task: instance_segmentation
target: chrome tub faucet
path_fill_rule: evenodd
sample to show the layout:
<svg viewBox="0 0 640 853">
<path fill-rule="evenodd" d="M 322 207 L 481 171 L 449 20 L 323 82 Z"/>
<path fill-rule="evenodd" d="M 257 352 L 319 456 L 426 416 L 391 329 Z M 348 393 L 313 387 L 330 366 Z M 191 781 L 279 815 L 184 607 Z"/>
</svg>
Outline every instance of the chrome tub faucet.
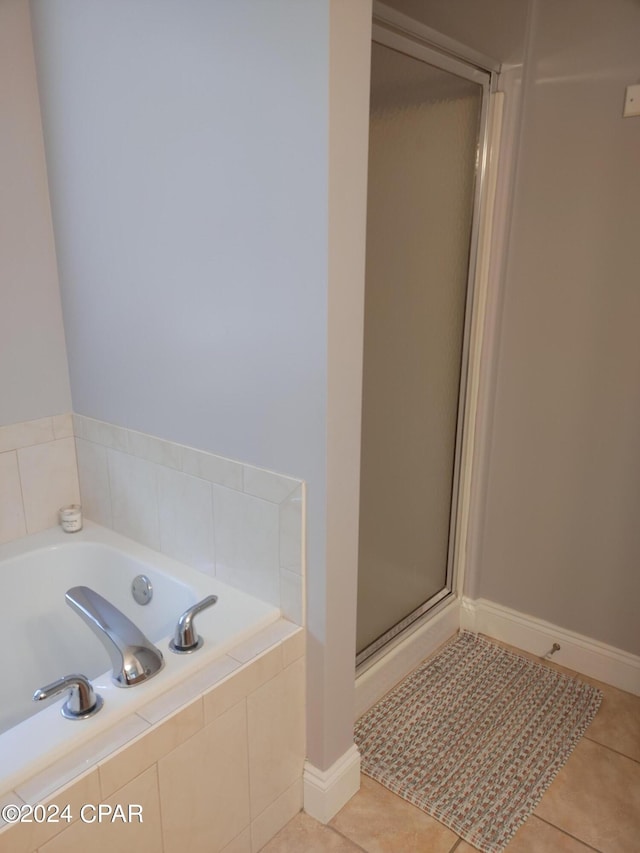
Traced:
<svg viewBox="0 0 640 853">
<path fill-rule="evenodd" d="M 66 603 L 76 611 L 102 643 L 109 655 L 112 667 L 112 680 L 118 687 L 131 687 L 143 682 L 157 674 L 164 667 L 164 660 L 161 651 L 155 647 L 129 618 L 97 592 L 85 586 L 75 586 L 66 592 Z"/>
</svg>

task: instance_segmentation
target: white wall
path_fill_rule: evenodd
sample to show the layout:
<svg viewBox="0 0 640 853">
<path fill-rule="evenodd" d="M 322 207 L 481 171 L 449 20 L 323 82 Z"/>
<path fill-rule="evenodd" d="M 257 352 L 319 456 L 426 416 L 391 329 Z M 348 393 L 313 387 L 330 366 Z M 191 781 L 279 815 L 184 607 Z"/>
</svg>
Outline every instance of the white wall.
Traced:
<svg viewBox="0 0 640 853">
<path fill-rule="evenodd" d="M 331 4 L 329 0 L 219 0 L 215 2 L 159 0 L 31 0 L 74 405 L 77 413 L 307 480 L 308 684 L 308 756 L 317 767 L 329 767 L 352 743 L 361 339 L 363 270 L 370 1 Z M 329 85 L 338 122 L 329 129 Z M 331 63 L 340 69 L 330 85 Z M 335 24 L 330 46 L 330 14 Z"/>
<path fill-rule="evenodd" d="M 3 0 L 0 4 L 0 102 L 2 106 L 2 132 L 0 136 L 0 426 L 62 414 L 70 410 L 71 403 L 45 164 L 28 4 L 25 0 Z"/>
<path fill-rule="evenodd" d="M 563 4 L 542 0 L 535 4 L 531 64 L 525 71 L 524 118 L 503 302 L 482 548 L 476 591 L 481 596 L 636 654 L 640 652 L 638 625 L 640 538 L 638 487 L 640 480 L 640 399 L 637 392 L 640 372 L 640 296 L 637 267 L 640 118 L 622 119 L 625 85 L 639 80 L 640 6 L 630 0 L 568 0 Z"/>
</svg>

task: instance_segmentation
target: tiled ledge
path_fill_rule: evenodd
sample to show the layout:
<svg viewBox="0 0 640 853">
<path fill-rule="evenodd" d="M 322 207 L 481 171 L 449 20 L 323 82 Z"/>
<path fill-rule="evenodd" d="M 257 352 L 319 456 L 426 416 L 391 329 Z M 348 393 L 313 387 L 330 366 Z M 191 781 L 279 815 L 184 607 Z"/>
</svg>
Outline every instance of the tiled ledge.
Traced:
<svg viewBox="0 0 640 853">
<path fill-rule="evenodd" d="M 203 451 L 79 415 L 73 415 L 82 505 L 87 517 L 118 532 L 279 607 L 285 617 L 300 625 L 304 622 L 303 555 L 304 485 L 301 481 Z"/>
<path fill-rule="evenodd" d="M 207 452 L 83 416 L 73 414 L 74 433 L 77 437 L 111 449 L 124 452 L 141 459 L 167 467 L 275 503 L 279 504 L 301 485 L 300 480 L 246 464 Z"/>
<path fill-rule="evenodd" d="M 0 427 L 0 544 L 54 526 L 58 521 L 57 511 L 61 506 L 79 502 L 79 487 L 71 413 Z"/>
<path fill-rule="evenodd" d="M 30 421 L 18 423 L 0 427 L 0 453 L 49 442 L 56 440 L 73 436 L 73 425 L 71 413 L 67 413 Z"/>
<path fill-rule="evenodd" d="M 109 730 L 0 798 L 0 804 L 69 804 L 76 824 L 81 804 L 105 802 L 110 798 L 127 803 L 124 792 L 146 773 L 154 774 L 166 851 L 174 850 L 170 839 L 181 819 L 172 791 L 173 783 L 182 785 L 195 800 L 203 779 L 207 786 L 224 787 L 226 774 L 245 776 L 251 784 L 245 786 L 241 778 L 236 781 L 245 807 L 235 824 L 230 818 L 220 829 L 220 848 L 242 833 L 252 843 L 246 849 L 257 850 L 302 807 L 302 773 L 304 753 L 304 630 L 282 619 L 258 633 Z M 66 823 L 0 824 L 0 853 L 30 853 L 60 835 L 61 849 L 74 851 L 76 830 Z M 247 766 L 230 768 L 223 763 L 208 767 L 191 767 L 189 755 L 219 738 L 227 725 L 231 725 L 238 740 L 236 761 L 241 765 L 243 754 Z M 210 807 L 207 799 L 204 813 L 192 820 L 209 823 Z M 275 765 L 268 760 L 274 749 L 283 752 Z"/>
</svg>

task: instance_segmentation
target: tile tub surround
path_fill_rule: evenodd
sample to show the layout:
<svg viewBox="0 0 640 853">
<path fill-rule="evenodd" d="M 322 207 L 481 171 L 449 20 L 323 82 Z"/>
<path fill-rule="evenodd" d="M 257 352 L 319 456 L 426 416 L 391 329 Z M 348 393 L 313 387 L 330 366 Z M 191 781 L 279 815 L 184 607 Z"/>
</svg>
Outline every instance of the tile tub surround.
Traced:
<svg viewBox="0 0 640 853">
<path fill-rule="evenodd" d="M 304 519 L 304 484 L 299 480 L 83 416 L 73 415 L 82 506 L 86 517 L 179 560 L 274 605 L 279 606 L 284 617 L 299 625 L 304 623 L 303 539 Z"/>
<path fill-rule="evenodd" d="M 7 542 L 58 524 L 58 509 L 62 506 L 79 502 L 79 487 L 73 431 L 72 415 L 68 413 L 0 427 L 0 543 Z"/>
<path fill-rule="evenodd" d="M 110 731 L 72 753 L 19 788 L 0 796 L 0 804 L 15 803 L 70 805 L 73 822 L 16 824 L 0 827 L 0 853 L 21 853 L 126 849 L 170 853 L 188 849 L 194 853 L 237 850 L 258 851 L 302 808 L 302 777 L 304 757 L 304 631 L 291 623 L 280 619 L 195 674 L 191 678 L 152 701 Z M 143 823 L 85 823 L 78 819 L 82 804 L 140 804 L 143 808 Z"/>
</svg>

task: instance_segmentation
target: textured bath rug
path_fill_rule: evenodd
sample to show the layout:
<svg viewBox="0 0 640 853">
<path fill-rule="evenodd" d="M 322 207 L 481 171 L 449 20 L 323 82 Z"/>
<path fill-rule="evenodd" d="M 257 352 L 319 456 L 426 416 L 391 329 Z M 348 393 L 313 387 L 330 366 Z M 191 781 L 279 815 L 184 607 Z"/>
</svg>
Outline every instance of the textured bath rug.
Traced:
<svg viewBox="0 0 640 853">
<path fill-rule="evenodd" d="M 361 754 L 363 772 L 443 823 L 484 853 L 499 853 L 529 816 L 587 728 L 599 706 L 602 694 L 596 688 L 514 653 L 476 635 L 464 632 L 433 658 L 423 664 L 361 718 L 356 725 L 355 738 Z"/>
</svg>

